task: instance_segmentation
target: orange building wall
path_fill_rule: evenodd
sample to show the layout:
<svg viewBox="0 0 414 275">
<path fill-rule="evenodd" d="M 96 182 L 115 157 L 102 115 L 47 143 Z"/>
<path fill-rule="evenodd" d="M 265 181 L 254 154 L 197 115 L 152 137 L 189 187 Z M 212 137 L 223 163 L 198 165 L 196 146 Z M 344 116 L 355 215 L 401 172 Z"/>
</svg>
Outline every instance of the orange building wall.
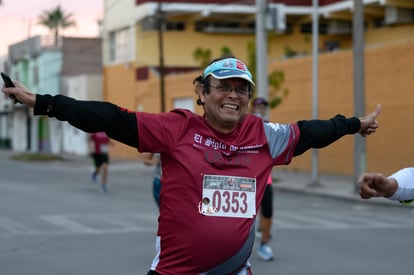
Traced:
<svg viewBox="0 0 414 275">
<path fill-rule="evenodd" d="M 384 45 L 380 47 L 368 47 L 365 52 L 365 91 L 366 113 L 373 111 L 377 103 L 383 105 L 383 111 L 379 118 L 380 128 L 376 134 L 366 138 L 367 171 L 380 171 L 387 174 L 401 167 L 413 165 L 414 148 L 411 144 L 411 140 L 414 136 L 414 129 L 410 126 L 414 112 L 414 50 L 414 41 L 404 43 Z M 326 119 L 338 113 L 349 116 L 353 115 L 353 54 L 351 50 L 342 52 L 323 54 L 319 56 L 319 118 Z M 270 69 L 275 68 L 283 70 L 286 76 L 285 86 L 289 91 L 289 95 L 279 107 L 271 112 L 271 118 L 276 121 L 287 122 L 312 117 L 312 61 L 311 56 L 294 60 L 287 60 L 271 64 Z M 323 172 L 352 175 L 353 171 L 353 149 L 354 139 L 351 135 L 330 146 L 319 151 L 319 170 Z M 308 152 L 294 160 L 288 169 L 311 171 L 311 153 Z"/>
<path fill-rule="evenodd" d="M 407 40 L 408 37 L 412 39 L 414 32 L 414 24 L 406 24 L 408 25 L 390 26 L 384 26 L 380 28 L 371 28 L 370 31 L 365 32 L 365 41 L 366 45 L 400 41 Z"/>
<path fill-rule="evenodd" d="M 105 100 L 118 105 L 135 111 L 137 108 L 135 94 L 135 70 L 132 65 L 127 63 L 119 65 L 104 67 L 104 98 Z M 114 146 L 110 150 L 111 157 L 123 159 L 137 159 L 138 155 L 137 150 L 118 142 L 114 142 Z"/>
<path fill-rule="evenodd" d="M 174 100 L 183 97 L 192 97 L 194 100 L 194 106 L 196 106 L 195 112 L 199 114 L 203 113 L 201 107 L 196 105 L 197 96 L 195 92 L 195 87 L 192 83 L 193 81 L 201 72 L 195 72 L 193 73 L 181 74 L 173 76 L 167 76 L 165 79 L 165 108 L 167 112 L 173 108 Z M 152 74 L 148 81 L 141 82 L 137 84 L 137 102 L 141 107 L 140 111 L 151 112 L 158 112 L 161 110 L 160 95 L 160 80 Z"/>
</svg>

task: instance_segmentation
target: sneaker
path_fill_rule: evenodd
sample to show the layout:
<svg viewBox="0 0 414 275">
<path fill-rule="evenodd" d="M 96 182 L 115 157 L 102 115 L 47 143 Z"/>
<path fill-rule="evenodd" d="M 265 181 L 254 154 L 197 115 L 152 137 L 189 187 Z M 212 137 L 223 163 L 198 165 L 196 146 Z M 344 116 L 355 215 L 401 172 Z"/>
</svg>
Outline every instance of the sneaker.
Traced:
<svg viewBox="0 0 414 275">
<path fill-rule="evenodd" d="M 261 244 L 257 252 L 257 253 L 261 259 L 265 261 L 269 261 L 273 260 L 273 253 L 271 248 L 266 244 Z"/>
<path fill-rule="evenodd" d="M 108 190 L 106 186 L 107 185 L 101 185 L 101 192 L 105 193 L 109 191 Z"/>
<path fill-rule="evenodd" d="M 96 171 L 95 170 L 92 174 L 92 181 L 95 183 L 97 180 L 97 175 L 98 175 Z"/>
</svg>

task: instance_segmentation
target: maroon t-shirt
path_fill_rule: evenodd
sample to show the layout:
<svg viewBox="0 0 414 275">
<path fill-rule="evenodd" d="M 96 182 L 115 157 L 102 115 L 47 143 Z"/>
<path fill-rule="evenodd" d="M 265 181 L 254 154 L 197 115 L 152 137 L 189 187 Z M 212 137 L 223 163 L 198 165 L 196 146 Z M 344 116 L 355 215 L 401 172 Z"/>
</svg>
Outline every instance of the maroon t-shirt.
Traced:
<svg viewBox="0 0 414 275">
<path fill-rule="evenodd" d="M 103 154 L 107 154 L 108 152 L 108 145 L 110 140 L 109 139 L 105 132 L 96 132 L 98 133 L 93 133 L 90 137 L 94 144 L 93 147 L 94 152 L 92 153 Z"/>
<path fill-rule="evenodd" d="M 203 117 L 183 109 L 176 109 L 171 112 L 158 114 L 137 112 L 139 139 L 139 152 L 161 152 L 162 181 L 160 212 L 158 223 L 158 235 L 160 242 L 160 254 L 155 257 L 152 267 L 162 274 L 198 274 L 208 271 L 233 256 L 244 244 L 255 221 L 255 217 L 263 195 L 269 174 L 273 166 L 287 164 L 292 160 L 294 146 L 298 143 L 299 131 L 295 123 L 285 127 L 273 127 L 275 143 L 283 144 L 285 148 L 279 148 L 276 156 L 272 157 L 262 119 L 252 115 L 246 115 L 238 127 L 231 134 L 223 134 L 216 131 L 209 126 Z M 203 184 L 206 180 L 206 176 L 218 180 L 208 183 L 212 186 L 224 178 L 228 182 L 241 180 L 240 187 L 253 192 L 223 191 L 214 192 L 214 207 L 206 210 L 219 211 L 226 216 L 209 215 L 202 211 L 205 195 L 203 195 Z M 255 194 L 255 205 L 246 204 L 247 194 Z M 237 217 L 246 213 L 253 213 L 253 217 Z M 245 179 L 247 184 L 242 183 Z M 251 185 L 252 180 L 256 183 Z"/>
</svg>

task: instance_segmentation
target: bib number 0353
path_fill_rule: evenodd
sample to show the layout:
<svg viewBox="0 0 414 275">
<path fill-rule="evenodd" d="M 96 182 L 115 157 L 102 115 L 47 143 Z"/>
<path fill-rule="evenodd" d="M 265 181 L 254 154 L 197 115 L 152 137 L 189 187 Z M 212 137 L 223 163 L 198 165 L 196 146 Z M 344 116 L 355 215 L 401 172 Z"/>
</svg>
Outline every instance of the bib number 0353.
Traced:
<svg viewBox="0 0 414 275">
<path fill-rule="evenodd" d="M 232 217 L 252 218 L 256 212 L 256 205 L 255 201 L 256 193 L 256 181 L 254 178 L 236 177 L 216 175 L 204 175 L 203 182 L 203 196 L 200 205 L 200 214 L 211 216 Z"/>
</svg>

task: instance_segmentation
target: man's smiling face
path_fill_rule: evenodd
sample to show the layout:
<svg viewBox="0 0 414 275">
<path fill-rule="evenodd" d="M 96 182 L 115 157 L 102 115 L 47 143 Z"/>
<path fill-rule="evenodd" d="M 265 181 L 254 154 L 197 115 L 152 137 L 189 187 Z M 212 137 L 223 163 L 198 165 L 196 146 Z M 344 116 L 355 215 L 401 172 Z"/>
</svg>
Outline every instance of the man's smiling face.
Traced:
<svg viewBox="0 0 414 275">
<path fill-rule="evenodd" d="M 201 100 L 205 103 L 204 107 L 205 111 L 205 117 L 208 123 L 216 130 L 223 133 L 229 133 L 235 129 L 235 128 L 247 112 L 249 97 L 249 85 L 246 80 L 239 78 L 232 78 L 219 80 L 211 76 L 209 84 L 204 84 L 208 86 L 209 93 L 202 93 Z"/>
</svg>

